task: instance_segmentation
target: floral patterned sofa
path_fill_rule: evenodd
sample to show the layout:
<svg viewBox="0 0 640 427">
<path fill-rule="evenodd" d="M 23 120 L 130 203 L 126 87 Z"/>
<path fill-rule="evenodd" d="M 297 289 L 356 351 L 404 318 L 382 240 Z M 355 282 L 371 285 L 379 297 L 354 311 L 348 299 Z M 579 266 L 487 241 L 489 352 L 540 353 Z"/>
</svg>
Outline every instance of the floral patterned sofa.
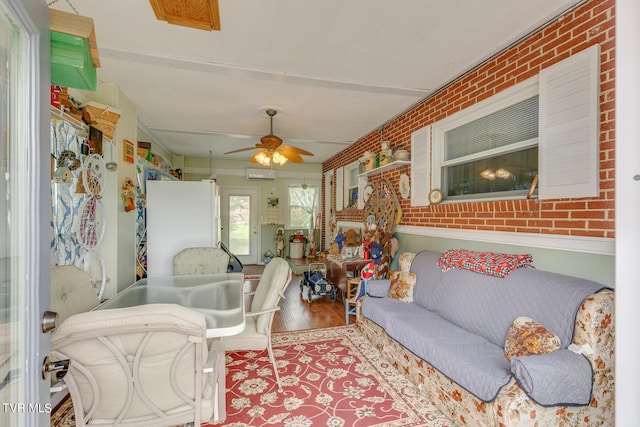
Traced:
<svg viewBox="0 0 640 427">
<path fill-rule="evenodd" d="M 448 270 L 441 264 L 445 254 L 429 251 L 417 253 L 403 253 L 399 260 L 400 269 L 391 275 L 391 280 L 368 281 L 367 294 L 358 304 L 358 327 L 371 342 L 432 401 L 457 424 L 483 426 L 576 426 L 614 426 L 614 295 L 611 289 L 590 281 L 529 268 L 514 268 L 503 278 L 471 271 L 458 265 Z"/>
</svg>

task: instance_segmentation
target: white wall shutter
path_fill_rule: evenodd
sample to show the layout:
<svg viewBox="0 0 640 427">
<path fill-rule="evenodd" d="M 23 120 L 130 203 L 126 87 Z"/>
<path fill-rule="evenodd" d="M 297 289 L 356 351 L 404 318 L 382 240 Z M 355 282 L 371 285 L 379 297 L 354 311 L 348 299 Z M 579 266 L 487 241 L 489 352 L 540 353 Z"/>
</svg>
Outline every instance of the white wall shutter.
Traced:
<svg viewBox="0 0 640 427">
<path fill-rule="evenodd" d="M 597 44 L 541 71 L 539 75 L 539 178 L 539 199 L 589 197 L 599 196 L 599 120 L 600 48 Z"/>
<path fill-rule="evenodd" d="M 360 176 L 362 177 L 358 177 L 358 194 L 357 205 L 358 209 L 363 209 L 364 207 L 365 202 L 364 197 L 364 190 L 366 186 L 368 183 L 368 178 L 365 176 Z"/>
<path fill-rule="evenodd" d="M 336 170 L 336 211 L 342 211 L 344 204 L 344 169 L 341 167 Z"/>
<path fill-rule="evenodd" d="M 325 209 L 324 215 L 325 223 L 325 229 L 324 233 L 325 241 L 325 247 L 329 248 L 331 244 L 332 233 L 331 220 L 333 209 L 332 203 L 333 191 L 333 187 L 332 180 L 334 175 L 334 171 L 330 169 L 324 176 L 324 180 L 325 184 L 324 187 Z"/>
<path fill-rule="evenodd" d="M 428 198 L 431 184 L 430 173 L 430 155 L 431 137 L 430 126 L 426 126 L 416 131 L 411 134 L 411 206 L 425 206 L 429 205 Z"/>
</svg>

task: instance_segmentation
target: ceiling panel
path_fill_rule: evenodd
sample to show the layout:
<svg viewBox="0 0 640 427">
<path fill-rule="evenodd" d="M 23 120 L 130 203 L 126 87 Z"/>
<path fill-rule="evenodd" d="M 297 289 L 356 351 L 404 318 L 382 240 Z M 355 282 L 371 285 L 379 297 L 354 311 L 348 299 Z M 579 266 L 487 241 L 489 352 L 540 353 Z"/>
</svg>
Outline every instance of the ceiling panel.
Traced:
<svg viewBox="0 0 640 427">
<path fill-rule="evenodd" d="M 140 125 L 152 139 L 172 153 L 208 157 L 211 149 L 218 156 L 227 151 L 255 144 L 269 129 L 265 108 L 274 107 L 280 111 L 274 119 L 274 131 L 288 143 L 317 153 L 309 162 L 321 162 L 381 125 L 427 95 L 577 2 L 573 0 L 486 0 L 482 2 L 463 0 L 405 0 L 398 2 L 378 0 L 273 0 L 219 0 L 221 31 L 205 31 L 157 21 L 148 0 L 69 0 L 80 14 L 94 19 L 102 66 L 97 70 L 100 81 L 117 84 L 138 108 Z M 66 2 L 57 1 L 51 7 L 73 12 Z M 226 158 L 251 158 L 253 150 Z"/>
</svg>

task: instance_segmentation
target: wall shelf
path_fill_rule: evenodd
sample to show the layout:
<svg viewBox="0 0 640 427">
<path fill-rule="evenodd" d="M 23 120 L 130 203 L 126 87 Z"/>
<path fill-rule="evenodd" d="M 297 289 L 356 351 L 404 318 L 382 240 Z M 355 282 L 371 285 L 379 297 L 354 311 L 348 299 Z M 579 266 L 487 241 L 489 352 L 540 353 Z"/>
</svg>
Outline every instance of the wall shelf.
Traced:
<svg viewBox="0 0 640 427">
<path fill-rule="evenodd" d="M 65 112 L 61 109 L 59 109 L 53 106 L 50 106 L 51 117 L 57 119 L 65 120 L 70 123 L 78 129 L 88 132 L 90 127 L 85 123 L 83 121 L 79 120 L 74 116 Z"/>
<path fill-rule="evenodd" d="M 377 175 L 387 171 L 395 169 L 399 167 L 410 165 L 412 161 L 404 160 L 397 160 L 382 166 L 373 169 L 369 171 L 366 171 L 358 175 L 360 177 L 367 177 Z"/>
<path fill-rule="evenodd" d="M 142 157 L 138 156 L 136 160 L 139 166 L 147 169 L 148 170 L 154 171 L 163 175 L 162 179 L 169 180 L 179 181 L 178 178 L 170 174 L 165 170 L 148 161 Z"/>
</svg>

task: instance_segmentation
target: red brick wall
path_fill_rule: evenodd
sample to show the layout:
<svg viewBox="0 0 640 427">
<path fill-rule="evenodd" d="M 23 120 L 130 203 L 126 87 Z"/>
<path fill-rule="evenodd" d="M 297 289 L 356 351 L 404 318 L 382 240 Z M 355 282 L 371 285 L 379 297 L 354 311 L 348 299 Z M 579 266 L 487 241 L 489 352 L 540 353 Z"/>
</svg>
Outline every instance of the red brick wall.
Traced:
<svg viewBox="0 0 640 427">
<path fill-rule="evenodd" d="M 447 86 L 411 110 L 386 125 L 383 131 L 383 139 L 390 141 L 394 149 L 402 148 L 410 150 L 411 133 L 479 102 L 537 74 L 543 69 L 597 43 L 601 45 L 600 123 L 600 194 L 598 198 L 550 200 L 519 200 L 447 203 L 425 207 L 411 207 L 409 199 L 400 199 L 403 214 L 401 225 L 423 226 L 481 230 L 536 233 L 614 238 L 615 201 L 615 0 L 591 0 L 560 19 L 554 20 L 546 26 Z M 374 130 L 347 149 L 323 163 L 323 173 L 354 162 L 367 150 L 378 152 L 381 138 L 378 130 Z M 348 209 L 336 213 L 339 221 L 361 221 L 362 211 Z M 409 165 L 384 174 L 390 179 L 397 193 L 399 176 L 403 173 L 411 174 Z M 375 183 L 380 175 L 369 178 Z M 332 208 L 335 209 L 335 194 Z"/>
</svg>

